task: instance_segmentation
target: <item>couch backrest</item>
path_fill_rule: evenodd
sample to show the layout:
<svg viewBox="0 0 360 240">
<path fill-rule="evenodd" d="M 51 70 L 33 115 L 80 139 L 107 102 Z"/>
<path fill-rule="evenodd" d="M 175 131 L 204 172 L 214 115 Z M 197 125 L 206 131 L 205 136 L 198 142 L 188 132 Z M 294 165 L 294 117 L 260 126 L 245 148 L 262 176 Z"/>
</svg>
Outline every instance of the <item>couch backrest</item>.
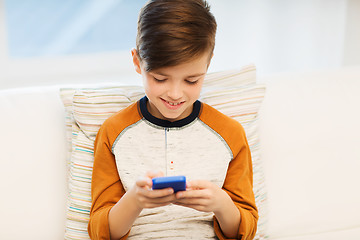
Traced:
<svg viewBox="0 0 360 240">
<path fill-rule="evenodd" d="M 66 192 L 66 150 L 64 116 L 64 110 L 56 87 L 45 87 L 41 88 L 30 88 L 7 90 L 0 91 L 0 119 L 1 133 L 0 144 L 1 148 L 0 167 L 0 187 L 1 191 L 0 204 L 1 208 L 0 212 L 0 239 L 63 239 L 65 216 Z"/>
<path fill-rule="evenodd" d="M 260 132 L 262 156 L 265 166 L 266 179 L 269 201 L 269 234 L 272 238 L 349 228 L 360 222 L 360 194 L 358 190 L 360 162 L 360 113 L 359 109 L 360 99 L 360 68 L 349 68 L 341 70 L 302 74 L 282 74 L 269 76 L 259 81 L 267 83 L 267 91 L 260 113 Z M 43 87 L 6 90 L 0 91 L 1 135 L 0 179 L 1 199 L 0 239 L 63 239 L 65 220 L 67 163 L 64 108 L 59 96 L 59 87 Z"/>
<path fill-rule="evenodd" d="M 267 84 L 267 92 L 260 113 L 260 136 L 262 156 L 265 166 L 265 172 L 269 201 L 269 234 L 273 237 L 280 237 L 332 231 L 359 226 L 360 220 L 360 193 L 359 189 L 360 175 L 360 67 L 349 67 L 343 69 L 299 74 L 289 73 L 279 74 L 260 79 Z"/>
</svg>

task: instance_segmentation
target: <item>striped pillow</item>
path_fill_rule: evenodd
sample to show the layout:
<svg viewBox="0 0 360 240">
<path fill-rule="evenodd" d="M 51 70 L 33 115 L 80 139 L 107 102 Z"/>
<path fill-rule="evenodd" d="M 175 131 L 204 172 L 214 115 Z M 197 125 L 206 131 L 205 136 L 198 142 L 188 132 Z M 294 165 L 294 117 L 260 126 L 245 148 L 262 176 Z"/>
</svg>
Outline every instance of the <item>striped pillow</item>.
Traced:
<svg viewBox="0 0 360 240">
<path fill-rule="evenodd" d="M 256 67 L 253 65 L 249 65 L 242 67 L 240 70 L 238 69 L 223 71 L 212 73 L 207 74 L 206 79 L 203 86 L 204 88 L 211 87 L 221 88 L 228 87 L 241 87 L 252 84 L 256 84 Z"/>
<path fill-rule="evenodd" d="M 143 88 L 138 86 L 124 86 L 120 87 L 110 87 L 86 89 L 61 89 L 60 93 L 67 113 L 66 120 L 69 145 L 69 155 L 68 166 L 69 170 L 68 185 L 67 219 L 65 233 L 65 239 L 89 239 L 87 228 L 91 203 L 91 181 L 93 158 L 93 145 L 96 134 L 101 125 L 108 117 L 131 104 L 144 96 Z M 214 107 L 237 120 L 243 125 L 246 132 L 252 154 L 254 175 L 254 193 L 260 216 L 257 233 L 255 239 L 265 239 L 266 211 L 266 193 L 264 185 L 264 177 L 261 160 L 259 156 L 259 139 L 257 133 L 257 113 L 265 93 L 265 86 L 256 84 L 256 68 L 252 65 L 239 70 L 226 71 L 207 74 L 200 100 Z"/>
<path fill-rule="evenodd" d="M 142 87 L 136 86 L 125 86 L 121 87 L 113 87 L 78 89 L 64 88 L 60 90 L 60 94 L 65 107 L 66 113 L 67 137 L 69 145 L 68 176 L 68 197 L 66 213 L 65 239 L 90 239 L 87 232 L 87 227 L 89 220 L 89 216 L 91 205 L 91 181 L 93 161 L 93 147 L 96 134 L 101 125 L 108 117 L 140 99 L 144 95 Z"/>
<path fill-rule="evenodd" d="M 252 156 L 253 170 L 253 189 L 255 196 L 255 200 L 259 213 L 258 227 L 256 235 L 254 239 L 260 240 L 261 239 L 266 239 L 266 230 L 267 216 L 266 212 L 267 204 L 267 193 L 265 187 L 265 179 L 262 161 L 260 157 L 260 146 L 258 132 L 258 117 L 257 113 L 264 97 L 265 91 L 265 85 L 252 84 L 243 87 L 225 88 L 217 90 L 207 90 L 205 87 L 200 100 L 212 106 L 221 112 L 233 118 L 241 123 L 244 128 L 247 138 Z"/>
</svg>

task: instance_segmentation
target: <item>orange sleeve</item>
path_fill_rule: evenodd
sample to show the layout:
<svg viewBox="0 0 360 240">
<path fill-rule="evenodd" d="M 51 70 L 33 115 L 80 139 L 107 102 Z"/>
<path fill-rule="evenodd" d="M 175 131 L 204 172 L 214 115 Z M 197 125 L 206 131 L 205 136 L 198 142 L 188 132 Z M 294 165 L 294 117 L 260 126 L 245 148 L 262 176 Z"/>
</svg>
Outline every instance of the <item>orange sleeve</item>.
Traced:
<svg viewBox="0 0 360 240">
<path fill-rule="evenodd" d="M 243 147 L 235 158 L 230 162 L 227 174 L 223 188 L 228 194 L 231 198 L 238 209 L 240 213 L 240 224 L 237 239 L 245 240 L 249 240 L 253 239 L 256 233 L 257 227 L 258 214 L 257 209 L 255 204 L 255 200 L 253 191 L 252 170 L 252 165 L 250 151 L 245 138 L 245 143 Z M 215 217 L 214 222 L 214 227 L 219 239 L 228 239 L 223 235 Z"/>
<path fill-rule="evenodd" d="M 136 110 L 136 105 L 133 106 L 125 110 L 122 116 L 125 114 L 127 121 L 119 121 L 119 116 L 115 116 L 108 119 L 101 127 L 97 135 L 94 145 L 94 161 L 91 186 L 91 190 L 92 204 L 90 212 L 90 218 L 88 226 L 88 231 L 89 235 L 92 240 L 110 240 L 110 233 L 108 217 L 111 209 L 120 199 L 125 194 L 125 190 L 121 182 L 117 169 L 115 158 L 112 152 L 112 145 L 119 133 L 129 124 L 137 119 L 138 115 Z M 122 239 L 126 239 L 128 235 L 127 233 Z"/>
<path fill-rule="evenodd" d="M 94 147 L 94 162 L 91 187 L 92 197 L 92 206 L 90 212 L 90 219 L 88 227 L 88 232 L 91 239 L 96 240 L 110 240 L 110 234 L 108 216 L 110 210 L 125 193 L 125 191 L 121 182 L 118 174 L 114 155 L 112 153 L 108 135 L 104 126 L 103 126 L 98 133 Z"/>
<path fill-rule="evenodd" d="M 213 129 L 222 136 L 230 148 L 233 154 L 233 159 L 229 164 L 223 188 L 231 198 L 238 209 L 241 217 L 240 222 L 237 239 L 246 240 L 250 240 L 254 238 L 257 228 L 258 212 L 255 203 L 255 199 L 253 191 L 253 176 L 251 154 L 243 127 L 236 121 L 218 112 L 206 104 L 204 104 L 200 118 Z M 219 239 L 227 239 L 222 232 L 216 218 L 214 216 L 214 226 L 215 232 Z"/>
</svg>

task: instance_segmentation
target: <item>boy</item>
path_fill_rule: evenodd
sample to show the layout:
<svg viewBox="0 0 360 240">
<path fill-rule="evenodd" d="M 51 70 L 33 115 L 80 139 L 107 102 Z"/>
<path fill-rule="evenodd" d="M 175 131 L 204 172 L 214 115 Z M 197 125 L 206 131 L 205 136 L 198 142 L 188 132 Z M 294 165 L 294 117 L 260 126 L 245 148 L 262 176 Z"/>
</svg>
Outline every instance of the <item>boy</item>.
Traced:
<svg viewBox="0 0 360 240">
<path fill-rule="evenodd" d="M 203 81 L 211 60 L 215 43 L 216 22 L 204 0 L 154 0 L 148 2 L 141 10 L 138 23 L 137 48 L 131 51 L 135 70 L 142 76 L 146 96 L 137 102 L 106 120 L 99 131 L 95 142 L 92 184 L 92 206 L 88 231 L 92 239 L 191 239 L 216 239 L 252 239 L 255 235 L 258 216 L 252 189 L 252 169 L 251 156 L 243 128 L 238 122 L 222 114 L 211 107 L 198 101 Z M 187 190 L 175 193 L 170 189 L 152 190 L 152 178 L 165 175 L 185 175 L 187 179 Z"/>
</svg>

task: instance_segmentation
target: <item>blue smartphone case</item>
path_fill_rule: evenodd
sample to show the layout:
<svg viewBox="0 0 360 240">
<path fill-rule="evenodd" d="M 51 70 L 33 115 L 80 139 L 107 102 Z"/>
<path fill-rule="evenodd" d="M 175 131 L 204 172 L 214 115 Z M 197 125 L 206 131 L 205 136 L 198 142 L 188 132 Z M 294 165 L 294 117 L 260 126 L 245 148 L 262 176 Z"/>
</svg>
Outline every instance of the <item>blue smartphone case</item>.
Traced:
<svg viewBox="0 0 360 240">
<path fill-rule="evenodd" d="M 152 180 L 153 184 L 152 189 L 159 189 L 168 188 L 170 187 L 174 189 L 174 192 L 183 191 L 187 190 L 186 189 L 186 177 L 184 176 L 169 176 L 165 177 L 161 177 L 153 178 Z"/>
</svg>

